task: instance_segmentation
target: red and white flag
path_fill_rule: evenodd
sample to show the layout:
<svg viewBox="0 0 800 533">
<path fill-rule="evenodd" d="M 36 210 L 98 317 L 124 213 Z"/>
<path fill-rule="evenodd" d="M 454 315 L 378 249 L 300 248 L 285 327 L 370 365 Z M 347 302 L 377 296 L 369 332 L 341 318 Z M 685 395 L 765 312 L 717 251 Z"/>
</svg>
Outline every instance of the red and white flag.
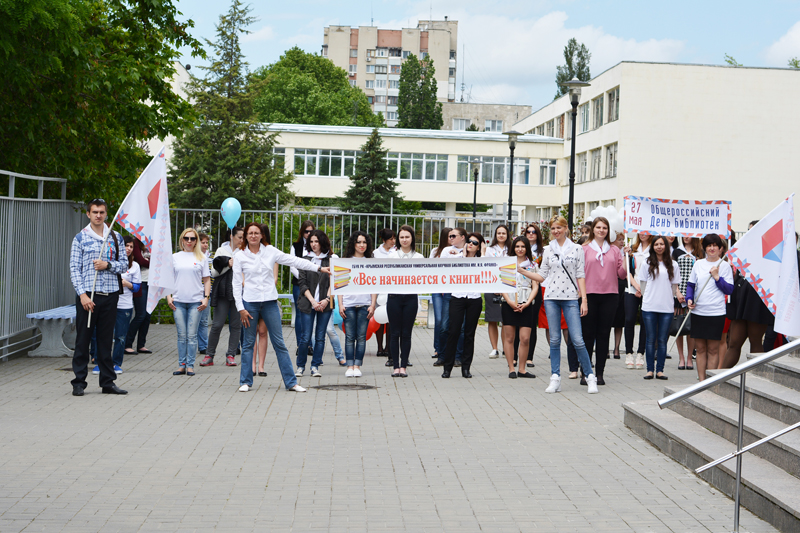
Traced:
<svg viewBox="0 0 800 533">
<path fill-rule="evenodd" d="M 148 298 L 146 308 L 148 313 L 152 312 L 161 298 L 172 291 L 174 287 L 173 252 L 171 240 L 165 150 L 163 146 L 137 180 L 121 205 L 114 221 L 141 241 L 150 253 L 150 262 L 148 278 Z"/>
<path fill-rule="evenodd" d="M 797 243 L 796 239 L 792 195 L 763 218 L 740 239 L 728 254 L 732 265 L 741 271 L 747 281 L 751 284 L 767 307 L 775 317 L 774 328 L 776 332 L 790 336 L 800 336 L 800 283 L 798 277 Z"/>
</svg>

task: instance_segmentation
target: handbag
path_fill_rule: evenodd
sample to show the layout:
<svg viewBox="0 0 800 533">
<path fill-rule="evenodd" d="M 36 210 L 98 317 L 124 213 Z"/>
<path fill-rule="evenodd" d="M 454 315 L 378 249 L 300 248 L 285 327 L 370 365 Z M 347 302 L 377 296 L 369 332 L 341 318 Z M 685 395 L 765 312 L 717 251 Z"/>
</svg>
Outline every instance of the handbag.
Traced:
<svg viewBox="0 0 800 533">
<path fill-rule="evenodd" d="M 504 296 L 501 294 L 495 294 L 492 298 L 491 300 L 493 304 L 502 304 L 505 300 L 504 301 Z"/>
<path fill-rule="evenodd" d="M 678 315 L 673 315 L 669 331 L 669 336 L 675 337 L 684 319 L 686 318 L 686 322 L 681 332 L 681 336 L 688 335 L 691 333 L 691 314 L 687 319 L 685 314 L 680 314 Z"/>
</svg>

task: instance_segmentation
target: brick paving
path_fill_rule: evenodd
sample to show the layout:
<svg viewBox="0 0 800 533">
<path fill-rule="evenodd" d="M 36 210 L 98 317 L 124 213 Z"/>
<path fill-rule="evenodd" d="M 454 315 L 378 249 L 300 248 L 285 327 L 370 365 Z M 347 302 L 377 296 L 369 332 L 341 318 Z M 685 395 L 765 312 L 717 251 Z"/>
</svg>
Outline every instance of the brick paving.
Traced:
<svg viewBox="0 0 800 533">
<path fill-rule="evenodd" d="M 440 369 L 432 367 L 432 329 L 415 328 L 409 379 L 392 379 L 370 340 L 360 383 L 376 386 L 374 390 L 337 392 L 313 389 L 304 394 L 285 392 L 272 350 L 267 353 L 267 378 L 256 378 L 253 392 L 237 393 L 239 368 L 197 366 L 195 377 L 172 377 L 177 361 L 174 326 L 152 326 L 148 345 L 156 354 L 128 356 L 117 384 L 131 393 L 123 397 L 101 395 L 94 375 L 84 397 L 71 397 L 69 359 L 15 359 L 0 366 L 0 532 L 35 531 L 215 531 L 510 531 L 586 532 L 593 531 L 730 531 L 732 524 L 733 501 L 623 427 L 622 402 L 661 398 L 664 383 L 642 380 L 643 371 L 625 370 L 621 360 L 609 360 L 606 371 L 607 385 L 591 396 L 564 372 L 563 393 L 545 394 L 549 367 L 542 329 L 535 356 L 537 380 L 508 380 L 505 360 L 488 360 L 489 342 L 484 328 L 479 329 L 471 381 L 459 376 L 442 381 Z M 302 377 L 301 385 L 353 383 L 337 365 L 328 347 L 321 378 Z M 695 373 L 677 370 L 677 356 L 666 363 L 671 386 L 694 384 Z M 741 531 L 766 532 L 775 529 L 743 509 Z M 284 337 L 292 352 L 295 346 L 293 329 L 284 328 Z"/>
</svg>

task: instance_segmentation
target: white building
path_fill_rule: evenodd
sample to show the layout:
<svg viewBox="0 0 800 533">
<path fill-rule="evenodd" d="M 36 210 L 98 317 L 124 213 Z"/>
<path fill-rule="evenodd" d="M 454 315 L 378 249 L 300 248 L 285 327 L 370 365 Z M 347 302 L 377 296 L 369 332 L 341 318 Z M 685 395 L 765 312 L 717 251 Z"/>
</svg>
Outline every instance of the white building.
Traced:
<svg viewBox="0 0 800 533">
<path fill-rule="evenodd" d="M 696 200 L 732 200 L 733 230 L 744 231 L 749 222 L 766 214 L 800 185 L 800 161 L 795 155 L 800 139 L 800 107 L 795 100 L 800 91 L 800 70 L 679 64 L 639 63 L 625 61 L 596 76 L 582 92 L 577 117 L 575 204 L 577 214 L 587 213 L 599 205 L 622 206 L 624 196 L 629 195 Z M 571 104 L 566 94 L 513 125 L 514 130 L 566 139 L 557 163 L 562 206 L 568 203 Z"/>
</svg>

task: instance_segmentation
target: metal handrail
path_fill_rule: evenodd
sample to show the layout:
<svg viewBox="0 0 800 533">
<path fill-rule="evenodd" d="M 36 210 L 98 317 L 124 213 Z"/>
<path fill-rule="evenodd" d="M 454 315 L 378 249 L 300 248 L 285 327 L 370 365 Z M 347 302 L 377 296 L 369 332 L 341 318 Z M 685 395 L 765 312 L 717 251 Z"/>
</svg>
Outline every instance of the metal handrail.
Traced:
<svg viewBox="0 0 800 533">
<path fill-rule="evenodd" d="M 743 440 L 744 412 L 746 388 L 746 378 L 747 372 L 777 359 L 793 351 L 800 346 L 800 337 L 780 347 L 698 383 L 658 401 L 659 407 L 663 409 L 740 375 L 739 408 L 736 451 L 709 463 L 695 470 L 698 474 L 735 457 L 736 461 L 736 474 L 734 522 L 733 532 L 738 533 L 739 529 L 742 461 L 742 454 L 774 439 L 799 427 L 800 423 L 791 426 L 742 448 Z"/>
</svg>

